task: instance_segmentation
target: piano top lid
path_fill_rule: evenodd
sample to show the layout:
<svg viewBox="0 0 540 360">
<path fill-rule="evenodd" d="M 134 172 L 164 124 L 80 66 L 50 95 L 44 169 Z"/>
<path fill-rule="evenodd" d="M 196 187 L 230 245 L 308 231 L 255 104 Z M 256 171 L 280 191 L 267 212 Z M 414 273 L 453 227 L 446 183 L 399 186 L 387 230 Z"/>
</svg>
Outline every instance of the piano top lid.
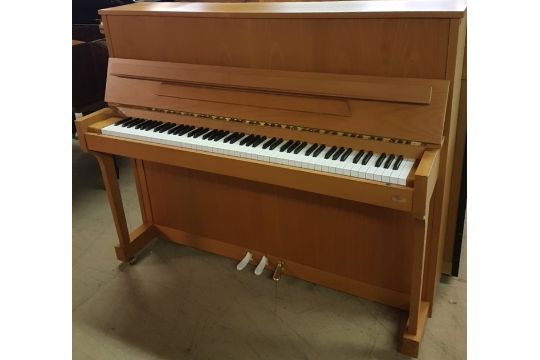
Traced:
<svg viewBox="0 0 540 360">
<path fill-rule="evenodd" d="M 466 0 L 382 0 L 380 1 L 337 1 L 315 2 L 275 2 L 253 3 L 164 3 L 142 2 L 111 8 L 98 10 L 100 15 L 144 15 L 194 17 L 223 17 L 246 18 L 396 18 L 462 18 L 466 9 Z"/>
</svg>

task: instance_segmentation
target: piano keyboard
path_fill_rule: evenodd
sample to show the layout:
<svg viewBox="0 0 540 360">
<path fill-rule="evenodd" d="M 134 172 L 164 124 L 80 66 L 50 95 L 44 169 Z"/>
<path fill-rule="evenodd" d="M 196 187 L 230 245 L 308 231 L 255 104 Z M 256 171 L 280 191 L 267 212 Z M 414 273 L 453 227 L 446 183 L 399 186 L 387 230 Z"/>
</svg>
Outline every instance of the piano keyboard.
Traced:
<svg viewBox="0 0 540 360">
<path fill-rule="evenodd" d="M 264 162 L 287 165 L 293 167 L 309 169 L 321 172 L 336 174 L 404 186 L 416 159 L 406 158 L 397 154 L 376 153 L 372 151 L 333 146 L 322 144 L 313 144 L 292 139 L 268 138 L 262 135 L 249 134 L 189 125 L 127 117 L 102 129 L 102 134 L 203 151 L 256 160 Z"/>
</svg>

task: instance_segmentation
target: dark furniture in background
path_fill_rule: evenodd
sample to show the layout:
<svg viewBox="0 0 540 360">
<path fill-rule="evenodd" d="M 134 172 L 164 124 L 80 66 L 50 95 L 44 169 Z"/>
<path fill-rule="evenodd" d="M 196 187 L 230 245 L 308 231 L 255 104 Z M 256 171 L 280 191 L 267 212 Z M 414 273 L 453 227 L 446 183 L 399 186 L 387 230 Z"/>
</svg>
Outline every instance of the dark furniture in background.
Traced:
<svg viewBox="0 0 540 360">
<path fill-rule="evenodd" d="M 99 9 L 118 6 L 134 2 L 130 0 L 72 0 L 72 38 L 73 42 L 72 49 L 72 137 L 77 136 L 74 122 L 77 113 L 85 115 L 91 113 L 107 106 L 104 100 L 108 58 L 108 51 L 104 36 L 99 29 L 100 19 L 98 13 Z M 116 170 L 118 176 L 118 166 Z"/>
</svg>

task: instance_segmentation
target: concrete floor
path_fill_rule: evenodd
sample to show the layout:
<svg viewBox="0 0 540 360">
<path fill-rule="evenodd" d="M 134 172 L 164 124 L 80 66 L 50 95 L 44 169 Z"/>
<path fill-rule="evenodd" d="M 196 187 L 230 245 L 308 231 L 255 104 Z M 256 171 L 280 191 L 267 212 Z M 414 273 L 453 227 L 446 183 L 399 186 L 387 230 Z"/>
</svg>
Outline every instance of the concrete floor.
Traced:
<svg viewBox="0 0 540 360">
<path fill-rule="evenodd" d="M 158 239 L 148 248 L 135 266 L 121 265 L 115 257 L 113 247 L 116 242 L 115 230 L 97 165 L 93 157 L 80 151 L 77 140 L 73 143 L 73 359 L 242 359 L 408 359 L 396 351 L 399 322 L 403 314 L 398 310 L 286 276 L 277 284 L 270 279 L 270 271 L 257 278 L 251 271 L 237 272 L 233 261 Z M 466 359 L 466 275 L 459 279 L 448 279 L 440 285 L 433 318 L 429 320 L 419 359 Z M 120 163 L 122 193 L 128 224 L 132 228 L 140 222 L 138 202 L 129 162 L 121 158 Z M 462 269 L 467 269 L 464 258 Z"/>
</svg>

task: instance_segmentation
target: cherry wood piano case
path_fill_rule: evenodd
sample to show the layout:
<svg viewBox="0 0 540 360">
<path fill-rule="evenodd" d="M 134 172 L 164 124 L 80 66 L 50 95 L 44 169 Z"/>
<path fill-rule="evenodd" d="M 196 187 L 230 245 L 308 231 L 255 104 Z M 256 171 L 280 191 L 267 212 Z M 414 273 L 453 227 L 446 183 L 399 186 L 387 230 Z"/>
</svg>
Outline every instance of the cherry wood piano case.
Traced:
<svg viewBox="0 0 540 360">
<path fill-rule="evenodd" d="M 140 3 L 100 11 L 110 52 L 106 96 L 110 107 L 76 120 L 81 148 L 94 154 L 100 165 L 119 239 L 116 254 L 120 261 L 129 261 L 156 236 L 239 260 L 250 250 L 257 261 L 265 254 L 272 269 L 280 262 L 286 274 L 409 311 L 399 351 L 417 357 L 427 319 L 431 314 L 440 271 L 455 131 L 461 73 L 465 4 L 459 1 L 383 1 L 368 1 L 301 3 Z M 153 143 L 103 134 L 100 130 L 127 116 L 144 118 L 349 147 L 403 155 L 417 160 L 405 186 Z M 143 223 L 129 233 L 112 160 L 113 154 L 132 158 Z"/>
</svg>

